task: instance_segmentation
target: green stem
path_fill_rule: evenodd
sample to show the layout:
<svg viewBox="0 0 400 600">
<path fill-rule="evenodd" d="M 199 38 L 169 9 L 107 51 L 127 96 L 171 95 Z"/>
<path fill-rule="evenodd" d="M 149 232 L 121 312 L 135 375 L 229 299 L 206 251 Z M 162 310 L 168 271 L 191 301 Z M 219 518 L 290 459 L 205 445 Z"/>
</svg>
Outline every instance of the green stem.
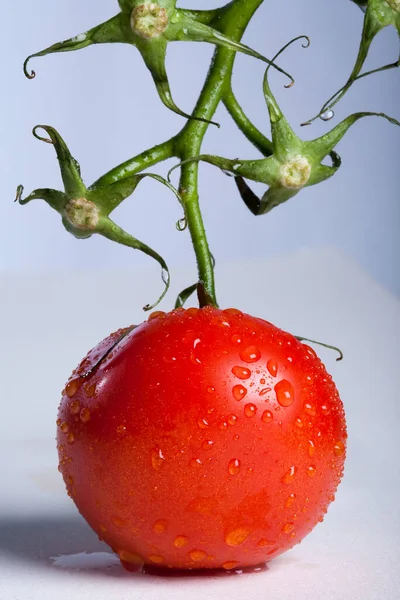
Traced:
<svg viewBox="0 0 400 600">
<path fill-rule="evenodd" d="M 215 290 L 214 269 L 213 262 L 207 239 L 199 203 L 198 188 L 198 162 L 189 162 L 182 166 L 180 185 L 180 191 L 197 262 L 199 279 L 203 284 L 206 294 L 217 307 L 217 302 Z M 235 52 L 221 48 L 216 50 L 212 64 L 200 97 L 194 110 L 193 115 L 210 121 L 230 84 L 235 56 Z M 236 0 L 220 10 L 217 18 L 212 22 L 212 26 L 236 41 L 240 41 L 249 22 L 263 0 Z M 176 138 L 175 149 L 176 155 L 183 161 L 199 155 L 204 137 L 209 125 L 205 122 L 190 120 Z"/>
</svg>

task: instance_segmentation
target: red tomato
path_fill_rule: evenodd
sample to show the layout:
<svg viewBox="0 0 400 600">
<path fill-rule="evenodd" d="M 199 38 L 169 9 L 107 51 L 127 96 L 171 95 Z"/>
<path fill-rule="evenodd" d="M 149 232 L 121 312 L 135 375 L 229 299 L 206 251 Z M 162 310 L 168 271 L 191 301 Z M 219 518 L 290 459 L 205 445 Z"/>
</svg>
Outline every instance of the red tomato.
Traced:
<svg viewBox="0 0 400 600">
<path fill-rule="evenodd" d="M 217 568 L 234 569 L 264 563 L 297 544 L 321 521 L 341 478 L 345 456 L 346 425 L 343 407 L 334 383 L 314 351 L 274 325 L 232 309 L 222 311 L 211 307 L 156 313 L 120 340 L 122 331 L 112 334 L 89 353 L 67 384 L 59 409 L 58 444 L 60 467 L 68 491 L 84 518 L 132 570 L 151 564 L 174 569 Z"/>
</svg>

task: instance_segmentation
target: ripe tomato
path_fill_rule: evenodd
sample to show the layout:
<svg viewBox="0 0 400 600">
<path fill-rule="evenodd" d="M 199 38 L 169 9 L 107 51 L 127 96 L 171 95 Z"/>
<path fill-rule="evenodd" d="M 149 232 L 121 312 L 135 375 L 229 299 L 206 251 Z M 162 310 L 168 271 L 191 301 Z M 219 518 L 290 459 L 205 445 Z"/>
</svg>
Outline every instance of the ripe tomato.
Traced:
<svg viewBox="0 0 400 600">
<path fill-rule="evenodd" d="M 344 410 L 334 383 L 314 351 L 274 325 L 232 309 L 222 311 L 209 307 L 152 314 L 148 321 L 132 330 L 115 332 L 93 349 L 68 381 L 60 406 L 58 424 L 58 446 L 61 470 L 70 496 L 92 528 L 118 553 L 123 564 L 135 571 L 144 564 L 177 569 L 210 568 L 232 569 L 262 564 L 297 544 L 322 519 L 343 473 L 346 433 Z"/>
</svg>

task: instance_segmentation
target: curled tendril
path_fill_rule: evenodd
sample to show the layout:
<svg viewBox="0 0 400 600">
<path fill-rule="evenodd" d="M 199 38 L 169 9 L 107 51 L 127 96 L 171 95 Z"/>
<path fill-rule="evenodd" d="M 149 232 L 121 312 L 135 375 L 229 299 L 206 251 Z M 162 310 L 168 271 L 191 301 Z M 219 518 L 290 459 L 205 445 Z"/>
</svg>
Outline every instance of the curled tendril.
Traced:
<svg viewBox="0 0 400 600">
<path fill-rule="evenodd" d="M 54 145 L 54 142 L 49 138 L 44 137 L 40 136 L 37 132 L 38 129 L 44 129 L 46 132 L 46 128 L 45 127 L 41 125 L 38 125 L 33 128 L 32 133 L 35 138 L 41 141 L 49 144 Z"/>
<path fill-rule="evenodd" d="M 32 57 L 33 56 L 28 56 L 24 62 L 23 66 L 23 70 L 26 77 L 31 80 L 35 78 L 36 77 L 36 73 L 33 69 L 29 72 L 27 68 L 29 62 Z"/>
<path fill-rule="evenodd" d="M 291 40 L 281 48 L 271 60 L 271 63 L 266 67 L 265 75 L 267 75 L 271 66 L 280 55 L 289 47 L 294 43 L 299 40 L 305 40 L 305 45 L 303 42 L 302 47 L 307 48 L 310 46 L 311 42 L 310 38 L 305 35 L 301 35 L 296 37 Z M 295 82 L 294 78 L 290 76 L 291 80 L 290 83 L 284 86 L 287 89 L 291 88 Z"/>
<path fill-rule="evenodd" d="M 307 342 L 315 344 L 326 348 L 337 352 L 340 355 L 336 359 L 337 362 L 343 360 L 344 355 L 341 349 L 335 346 L 317 341 L 299 336 L 295 336 L 297 340 L 298 340 L 302 342 Z"/>
</svg>

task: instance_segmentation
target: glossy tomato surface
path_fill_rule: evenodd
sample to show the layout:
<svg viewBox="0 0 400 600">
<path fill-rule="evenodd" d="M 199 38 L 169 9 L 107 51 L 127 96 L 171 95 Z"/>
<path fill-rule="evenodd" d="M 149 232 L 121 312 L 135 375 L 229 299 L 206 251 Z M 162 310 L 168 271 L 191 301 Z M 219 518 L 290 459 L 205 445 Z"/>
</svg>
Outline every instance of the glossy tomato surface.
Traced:
<svg viewBox="0 0 400 600">
<path fill-rule="evenodd" d="M 292 547 L 306 536 L 323 517 L 342 476 L 345 453 L 346 430 L 344 411 L 336 387 L 314 351 L 274 325 L 232 309 L 222 311 L 209 307 L 153 314 L 148 321 L 134 329 L 116 332 L 93 349 L 68 381 L 59 409 L 58 440 L 60 467 L 69 494 L 88 523 L 133 571 L 143 564 L 178 569 L 211 568 L 233 569 L 263 563 Z"/>
</svg>

